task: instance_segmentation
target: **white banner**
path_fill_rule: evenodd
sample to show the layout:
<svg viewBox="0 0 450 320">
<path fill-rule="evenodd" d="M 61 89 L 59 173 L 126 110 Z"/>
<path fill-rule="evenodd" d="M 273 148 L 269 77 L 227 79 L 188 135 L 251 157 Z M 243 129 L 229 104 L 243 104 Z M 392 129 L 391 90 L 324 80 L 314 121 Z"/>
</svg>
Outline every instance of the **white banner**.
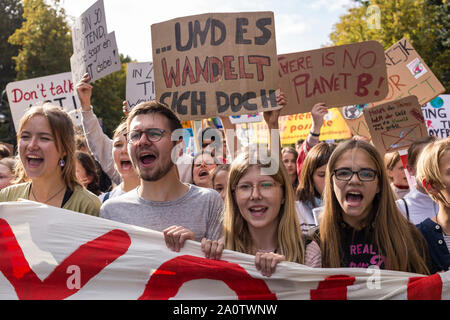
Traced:
<svg viewBox="0 0 450 320">
<path fill-rule="evenodd" d="M 141 63 L 127 63 L 126 93 L 127 106 L 130 110 L 139 103 L 155 99 L 155 89 L 153 69 L 153 62 L 143 62 Z"/>
<path fill-rule="evenodd" d="M 27 201 L 0 203 L 0 299 L 184 299 L 195 300 L 218 299 L 250 299 L 254 300 L 275 299 L 450 299 L 450 272 L 436 274 L 428 277 L 415 274 L 383 270 L 354 268 L 316 269 L 289 262 L 280 263 L 271 278 L 264 277 L 255 269 L 253 256 L 225 250 L 220 261 L 204 259 L 198 242 L 188 241 L 179 253 L 173 252 L 166 248 L 162 233 L 49 206 Z"/>
<path fill-rule="evenodd" d="M 80 103 L 72 81 L 72 76 L 70 72 L 67 72 L 48 76 L 35 78 L 15 82 L 7 83 L 6 90 L 14 125 L 17 132 L 20 120 L 28 108 L 31 106 L 37 105 L 43 102 L 49 102 L 56 106 L 60 106 L 71 115 L 75 125 L 81 125 L 81 118 L 78 110 Z"/>
</svg>

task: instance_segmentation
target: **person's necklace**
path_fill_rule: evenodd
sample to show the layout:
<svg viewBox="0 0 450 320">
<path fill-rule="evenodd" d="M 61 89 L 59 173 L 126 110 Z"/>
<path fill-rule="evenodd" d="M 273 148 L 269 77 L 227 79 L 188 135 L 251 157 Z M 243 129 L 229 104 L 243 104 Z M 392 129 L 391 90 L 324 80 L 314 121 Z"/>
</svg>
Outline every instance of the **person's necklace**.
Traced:
<svg viewBox="0 0 450 320">
<path fill-rule="evenodd" d="M 31 188 L 31 192 L 33 196 L 36 201 L 42 203 L 46 203 L 54 198 L 63 191 L 66 187 L 65 184 L 59 191 L 50 197 L 45 201 L 39 201 L 35 195 L 33 189 L 32 185 Z"/>
</svg>

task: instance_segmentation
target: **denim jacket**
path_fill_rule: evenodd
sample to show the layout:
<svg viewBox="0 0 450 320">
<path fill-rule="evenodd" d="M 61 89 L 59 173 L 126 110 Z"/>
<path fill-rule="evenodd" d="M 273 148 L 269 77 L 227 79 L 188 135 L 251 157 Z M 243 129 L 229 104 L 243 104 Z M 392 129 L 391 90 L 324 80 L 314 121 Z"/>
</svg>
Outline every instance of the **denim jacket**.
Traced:
<svg viewBox="0 0 450 320">
<path fill-rule="evenodd" d="M 437 271 L 445 271 L 449 270 L 450 262 L 450 254 L 446 244 L 443 236 L 442 227 L 438 224 L 433 221 L 429 218 L 428 218 L 421 223 L 417 225 L 417 227 L 424 237 L 428 243 L 429 251 L 433 261 L 437 268 Z"/>
</svg>

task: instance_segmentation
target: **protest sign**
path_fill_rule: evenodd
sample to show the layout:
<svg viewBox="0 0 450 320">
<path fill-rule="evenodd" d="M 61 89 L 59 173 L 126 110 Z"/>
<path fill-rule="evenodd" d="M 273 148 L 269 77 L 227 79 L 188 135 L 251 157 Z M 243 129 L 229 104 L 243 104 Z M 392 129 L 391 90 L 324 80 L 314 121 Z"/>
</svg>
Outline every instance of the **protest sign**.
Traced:
<svg viewBox="0 0 450 320">
<path fill-rule="evenodd" d="M 367 268 L 312 268 L 299 264 L 285 261 L 278 264 L 274 276 L 265 277 L 256 269 L 253 256 L 225 249 L 220 260 L 205 259 L 199 242 L 188 240 L 179 253 L 167 249 L 162 233 L 156 231 L 83 214 L 30 201 L 0 203 L 0 300 L 22 299 L 73 300 L 164 300 L 173 299 L 196 300 L 253 300 L 302 299 L 306 300 L 421 299 L 450 299 L 450 271 L 435 274 L 431 276 L 379 269 L 374 266 Z"/>
<path fill-rule="evenodd" d="M 382 45 L 376 41 L 367 41 L 351 44 L 325 48 L 302 52 L 278 55 L 279 73 L 281 91 L 287 94 L 289 103 L 280 113 L 284 115 L 309 112 L 315 104 L 321 102 L 326 103 L 328 107 L 335 107 L 372 101 L 382 100 L 386 95 L 388 91 L 386 67 L 384 59 L 384 51 Z"/>
<path fill-rule="evenodd" d="M 155 99 L 155 88 L 153 70 L 153 62 L 144 62 L 142 63 L 128 63 L 127 66 L 126 93 L 126 98 L 128 109 L 130 110 L 139 103 Z"/>
<path fill-rule="evenodd" d="M 72 34 L 73 54 L 70 59 L 73 82 L 77 83 L 85 73 L 89 73 L 92 82 L 121 69 L 121 65 L 114 32 L 107 33 L 106 21 L 103 0 L 99 0 L 86 10 L 81 16 L 76 19 L 72 29 Z"/>
<path fill-rule="evenodd" d="M 249 114 L 233 116 L 230 116 L 230 120 L 232 124 L 246 123 L 259 122 L 263 121 L 263 118 L 261 114 L 257 113 L 255 114 Z"/>
<path fill-rule="evenodd" d="M 422 107 L 422 111 L 428 131 L 428 136 L 435 136 L 439 138 L 447 138 L 450 134 L 450 95 L 446 94 L 447 95 L 441 95 L 437 97 Z"/>
<path fill-rule="evenodd" d="M 255 113 L 260 111 L 280 109 L 276 102 L 277 74 L 275 32 L 273 12 L 247 12 L 243 13 L 213 13 L 179 18 L 151 25 L 154 70 L 157 99 L 171 108 L 181 120 L 194 120 L 214 117 Z"/>
<path fill-rule="evenodd" d="M 395 100 L 384 104 L 365 109 L 363 112 L 373 143 L 381 154 L 389 152 L 407 149 L 415 140 L 427 136 L 427 129 L 425 125 L 424 118 L 418 100 L 416 96 L 409 96 L 404 98 Z"/>
<path fill-rule="evenodd" d="M 366 100 L 364 106 L 369 108 L 390 101 L 411 95 L 417 96 L 420 106 L 426 103 L 445 91 L 445 89 L 423 60 L 411 45 L 407 39 L 403 38 L 385 51 L 385 61 L 387 68 L 387 80 L 389 91 L 383 100 L 375 102 L 375 100 Z M 358 118 L 348 119 L 347 123 L 354 134 L 368 137 L 367 125 L 362 117 L 356 117 Z M 345 114 L 344 108 L 340 108 L 341 112 Z M 349 106 L 350 109 L 356 106 Z M 359 109 L 362 109 L 360 104 Z"/>
<path fill-rule="evenodd" d="M 75 125 L 81 125 L 81 119 L 77 109 L 81 106 L 72 81 L 72 74 L 69 72 L 42 77 L 29 79 L 10 83 L 6 86 L 6 90 L 9 103 L 14 124 L 16 130 L 18 130 L 19 122 L 23 115 L 30 106 L 38 105 L 44 102 L 49 102 L 54 105 L 62 107 L 65 111 L 70 112 Z"/>
<path fill-rule="evenodd" d="M 283 145 L 292 144 L 301 139 L 306 139 L 311 129 L 312 121 L 310 112 L 293 115 L 279 117 L 279 131 L 281 143 Z M 351 133 L 344 120 L 337 108 L 330 108 L 328 113 L 324 117 L 324 122 L 320 134 L 320 141 L 346 139 L 351 137 Z M 258 122 L 249 124 L 250 129 L 247 133 L 247 140 L 250 140 L 245 144 L 252 143 L 267 143 L 270 138 L 268 135 L 269 131 L 265 122 Z"/>
</svg>

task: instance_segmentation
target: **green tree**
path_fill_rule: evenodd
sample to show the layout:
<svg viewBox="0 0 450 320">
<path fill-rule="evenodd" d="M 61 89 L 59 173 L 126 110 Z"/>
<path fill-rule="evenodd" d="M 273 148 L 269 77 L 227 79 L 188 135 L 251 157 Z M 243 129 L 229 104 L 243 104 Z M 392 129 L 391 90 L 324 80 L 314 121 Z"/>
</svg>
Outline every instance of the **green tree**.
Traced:
<svg viewBox="0 0 450 320">
<path fill-rule="evenodd" d="M 355 6 L 349 9 L 347 14 L 340 17 L 340 21 L 334 25 L 334 31 L 329 35 L 333 45 L 339 45 L 370 40 L 378 40 L 386 49 L 402 38 L 406 37 L 443 84 L 448 92 L 450 88 L 450 47 L 449 30 L 450 22 L 449 5 L 447 0 L 379 0 L 373 1 L 355 0 Z M 380 10 L 380 29 L 375 28 L 374 19 L 374 11 L 368 10 L 370 5 L 376 5 Z"/>
<path fill-rule="evenodd" d="M 20 0 L 2 0 L 0 3 L 0 76 L 0 92 L 4 90 L 7 84 L 15 79 L 16 75 L 15 64 L 12 57 L 17 55 L 19 47 L 8 43 L 8 38 L 13 34 L 15 30 L 21 27 L 23 19 L 22 17 L 23 11 L 23 7 Z"/>
<path fill-rule="evenodd" d="M 11 44 L 20 46 L 18 55 L 13 58 L 16 63 L 17 80 L 27 79 L 70 71 L 70 57 L 72 53 L 71 32 L 68 26 L 64 9 L 59 7 L 59 0 L 53 0 L 53 6 L 46 4 L 44 0 L 24 0 L 23 5 L 24 10 L 23 15 L 24 21 L 21 28 L 16 30 L 14 34 L 10 36 L 9 41 Z"/>
</svg>

